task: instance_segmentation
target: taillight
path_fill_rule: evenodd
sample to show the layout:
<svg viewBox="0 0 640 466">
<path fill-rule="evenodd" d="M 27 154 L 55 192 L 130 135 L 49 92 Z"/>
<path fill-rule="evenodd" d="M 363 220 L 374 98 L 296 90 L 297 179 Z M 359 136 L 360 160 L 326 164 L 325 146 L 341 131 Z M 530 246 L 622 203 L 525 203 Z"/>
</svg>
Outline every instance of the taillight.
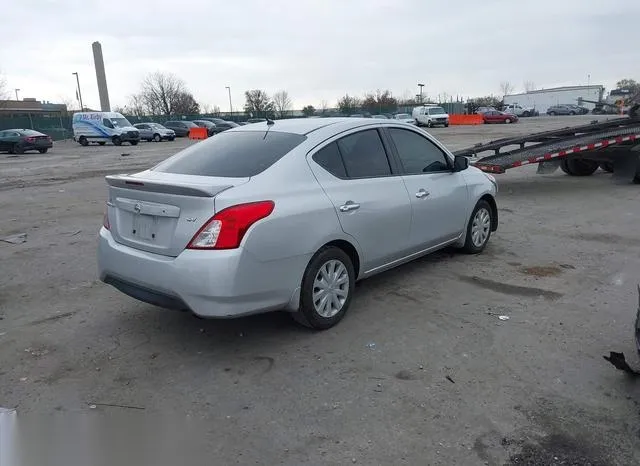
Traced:
<svg viewBox="0 0 640 466">
<path fill-rule="evenodd" d="M 103 217 L 103 226 L 108 230 L 110 230 L 110 224 L 108 216 L 108 206 L 105 206 Z"/>
<path fill-rule="evenodd" d="M 274 201 L 261 201 L 232 206 L 217 213 L 197 232 L 189 243 L 186 249 L 234 249 L 238 247 L 249 228 L 256 222 L 268 216 L 272 213 L 275 206 Z"/>
<path fill-rule="evenodd" d="M 32 143 L 36 141 L 36 138 L 34 137 L 26 137 L 25 140 L 27 142 Z"/>
</svg>

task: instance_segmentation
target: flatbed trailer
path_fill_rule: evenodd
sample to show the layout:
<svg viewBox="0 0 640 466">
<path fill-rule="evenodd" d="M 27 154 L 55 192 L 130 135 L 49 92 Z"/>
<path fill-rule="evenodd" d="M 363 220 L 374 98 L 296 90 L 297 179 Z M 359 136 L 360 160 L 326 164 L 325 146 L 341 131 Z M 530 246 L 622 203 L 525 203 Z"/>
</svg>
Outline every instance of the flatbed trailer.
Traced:
<svg viewBox="0 0 640 466">
<path fill-rule="evenodd" d="M 534 133 L 526 135 L 501 139 L 455 151 L 454 154 L 469 157 L 471 164 L 488 173 L 499 174 L 509 169 L 531 164 L 538 164 L 538 173 L 549 174 L 560 168 L 567 174 L 573 176 L 587 176 L 593 174 L 599 167 L 606 171 L 613 173 L 616 180 L 640 182 L 640 117 L 634 112 L 627 117 L 617 118 L 599 122 L 595 121 L 590 124 Z"/>
</svg>

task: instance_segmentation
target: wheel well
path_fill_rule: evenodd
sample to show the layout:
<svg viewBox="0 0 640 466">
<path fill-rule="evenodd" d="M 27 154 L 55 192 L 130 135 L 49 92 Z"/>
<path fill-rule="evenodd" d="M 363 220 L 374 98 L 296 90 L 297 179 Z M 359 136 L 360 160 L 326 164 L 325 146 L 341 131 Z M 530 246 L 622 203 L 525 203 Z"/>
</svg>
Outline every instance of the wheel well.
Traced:
<svg viewBox="0 0 640 466">
<path fill-rule="evenodd" d="M 492 231 L 496 231 L 498 226 L 498 210 L 496 202 L 493 196 L 489 195 L 490 194 L 486 194 L 480 198 L 482 199 L 480 200 L 484 200 L 489 203 L 490 206 L 492 210 Z"/>
<path fill-rule="evenodd" d="M 357 252 L 355 248 L 352 244 L 347 241 L 343 240 L 336 240 L 328 243 L 324 246 L 334 246 L 339 248 L 343 250 L 350 258 L 352 262 L 354 267 L 355 277 L 357 278 L 359 275 L 360 264 L 360 260 Z"/>
</svg>

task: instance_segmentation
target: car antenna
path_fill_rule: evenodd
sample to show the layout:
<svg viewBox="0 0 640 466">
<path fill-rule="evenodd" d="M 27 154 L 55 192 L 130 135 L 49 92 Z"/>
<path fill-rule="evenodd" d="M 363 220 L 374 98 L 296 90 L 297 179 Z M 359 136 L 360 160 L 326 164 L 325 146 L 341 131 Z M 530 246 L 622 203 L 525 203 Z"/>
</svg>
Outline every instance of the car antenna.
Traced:
<svg viewBox="0 0 640 466">
<path fill-rule="evenodd" d="M 275 123 L 275 121 L 270 119 L 271 118 L 266 117 L 266 122 L 268 126 L 268 127 L 263 138 L 263 140 L 267 138 L 266 137 L 272 125 L 273 126 Z"/>
</svg>

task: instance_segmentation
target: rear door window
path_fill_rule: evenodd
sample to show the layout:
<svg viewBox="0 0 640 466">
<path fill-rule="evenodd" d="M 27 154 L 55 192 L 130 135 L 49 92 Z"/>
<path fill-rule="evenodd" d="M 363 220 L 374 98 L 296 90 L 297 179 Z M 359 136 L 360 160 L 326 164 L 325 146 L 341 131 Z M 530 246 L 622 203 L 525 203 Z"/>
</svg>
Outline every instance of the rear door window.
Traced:
<svg viewBox="0 0 640 466">
<path fill-rule="evenodd" d="M 338 148 L 337 143 L 333 142 L 318 151 L 312 158 L 317 163 L 323 168 L 333 175 L 340 178 L 346 178 L 347 176 L 346 170 L 340 152 Z"/>
<path fill-rule="evenodd" d="M 224 177 L 249 177 L 257 175 L 268 168 L 306 139 L 304 135 L 283 132 L 269 131 L 266 135 L 264 131 L 245 131 L 241 132 L 224 132 L 185 149 L 152 168 L 154 171 L 179 174 Z"/>
<path fill-rule="evenodd" d="M 337 143 L 345 165 L 346 173 L 349 178 L 360 178 L 386 176 L 391 175 L 391 168 L 383 145 L 377 130 L 374 129 L 357 132 L 339 139 Z"/>
</svg>

